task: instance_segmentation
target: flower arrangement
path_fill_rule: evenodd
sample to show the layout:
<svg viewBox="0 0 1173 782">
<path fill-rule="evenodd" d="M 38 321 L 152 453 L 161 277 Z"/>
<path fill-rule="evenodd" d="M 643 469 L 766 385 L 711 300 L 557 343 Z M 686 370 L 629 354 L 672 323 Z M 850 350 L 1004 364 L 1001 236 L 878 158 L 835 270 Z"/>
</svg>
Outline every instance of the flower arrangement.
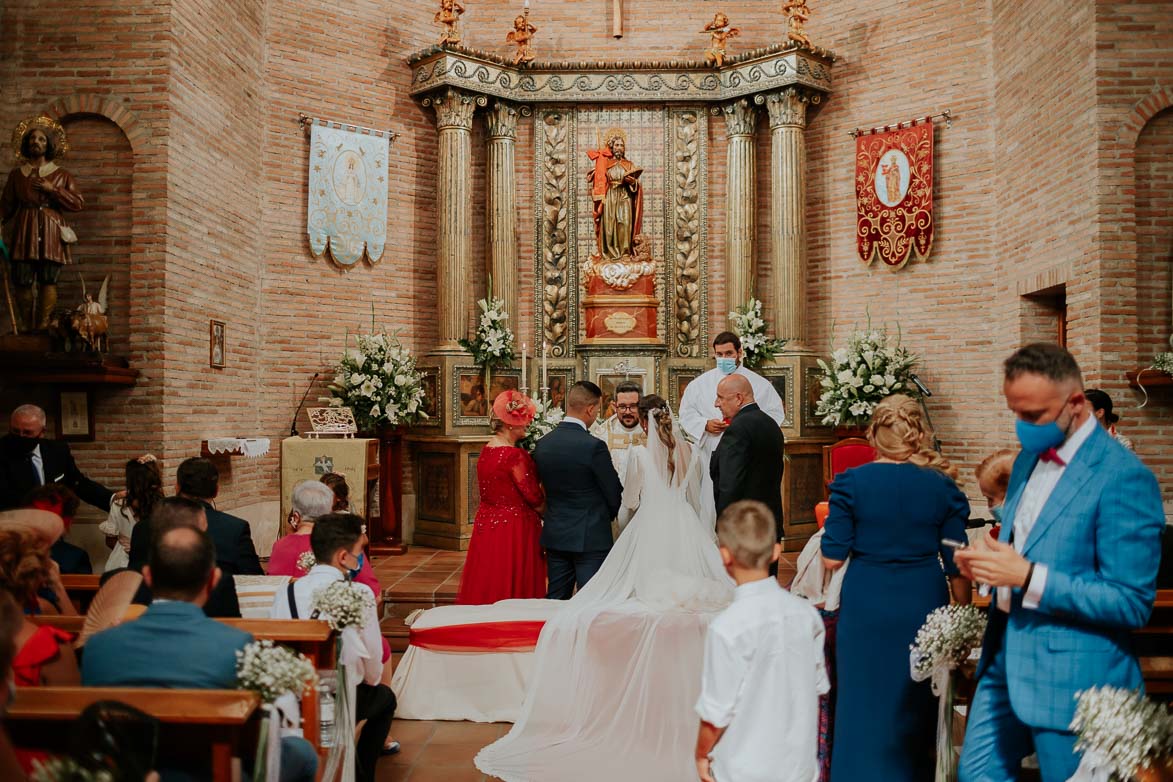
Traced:
<svg viewBox="0 0 1173 782">
<path fill-rule="evenodd" d="M 771 360 L 784 349 L 788 339 L 769 339 L 766 334 L 766 323 L 762 316 L 762 301 L 751 297 L 748 302 L 729 314 L 729 318 L 742 343 L 744 366 L 751 369 L 759 366 Z"/>
<path fill-rule="evenodd" d="M 533 451 L 539 439 L 554 429 L 565 417 L 564 411 L 559 407 L 555 407 L 547 398 L 535 403 L 536 410 L 534 418 L 528 426 L 524 437 L 519 441 L 519 445 L 529 451 Z"/>
<path fill-rule="evenodd" d="M 328 387 L 334 398 L 329 401 L 332 406 L 350 407 L 361 431 L 373 431 L 383 425 L 413 424 L 428 417 L 424 410 L 424 391 L 421 372 L 416 369 L 415 360 L 394 335 L 379 334 L 355 335 L 356 347 L 347 350 L 338 364 L 334 380 Z"/>
<path fill-rule="evenodd" d="M 1147 699 L 1137 692 L 1121 688 L 1105 686 L 1076 693 L 1077 707 L 1070 729 L 1077 735 L 1076 749 L 1083 753 L 1080 770 L 1107 772 L 1113 780 L 1129 780 L 1144 766 L 1155 768 L 1169 761 L 1173 746 L 1173 714 L 1163 705 Z"/>
<path fill-rule="evenodd" d="M 854 333 L 845 347 L 834 351 L 830 364 L 819 358 L 818 363 L 824 373 L 821 382 L 823 390 L 816 409 L 816 415 L 821 416 L 823 424 L 833 426 L 863 425 L 869 422 L 876 405 L 887 396 L 898 392 L 917 397 L 919 392 L 911 379 L 912 368 L 920 359 L 901 345 L 898 336 L 893 343 L 885 329 L 871 329 Z"/>
<path fill-rule="evenodd" d="M 307 550 L 300 555 L 297 560 L 296 565 L 301 572 L 308 573 L 317 563 L 316 558 L 312 550 Z"/>
<path fill-rule="evenodd" d="M 1173 374 L 1173 352 L 1162 352 L 1155 355 L 1151 367 L 1152 369 L 1164 372 L 1169 374 Z"/>
<path fill-rule="evenodd" d="M 263 702 L 270 703 L 286 693 L 292 693 L 299 698 L 309 688 L 316 685 L 316 672 L 312 663 L 307 657 L 284 646 L 277 646 L 270 640 L 253 641 L 236 652 L 238 685 L 242 688 L 258 692 Z"/>
<path fill-rule="evenodd" d="M 315 591 L 311 601 L 312 612 L 327 621 L 331 628 L 339 632 L 351 626 L 360 630 L 365 626 L 368 610 L 374 610 L 374 597 L 370 590 L 364 587 L 357 589 L 348 581 L 336 581 L 321 589 Z"/>
<path fill-rule="evenodd" d="M 73 759 L 68 757 L 54 757 L 43 760 L 33 759 L 33 768 L 30 778 L 31 782 L 114 782 L 115 778 L 114 773 L 108 769 L 102 769 L 92 770 L 81 765 Z"/>
<path fill-rule="evenodd" d="M 974 606 L 949 605 L 935 609 L 927 617 L 910 648 L 911 652 L 910 658 L 912 678 L 917 681 L 922 681 L 932 676 L 935 671 L 941 668 L 952 670 L 961 664 L 981 642 L 986 628 L 986 616 Z"/>
<path fill-rule="evenodd" d="M 482 314 L 474 338 L 458 340 L 459 344 L 471 353 L 477 366 L 490 368 L 509 365 L 515 357 L 515 342 L 513 333 L 506 324 L 508 317 L 503 300 L 488 298 L 477 301 Z"/>
</svg>

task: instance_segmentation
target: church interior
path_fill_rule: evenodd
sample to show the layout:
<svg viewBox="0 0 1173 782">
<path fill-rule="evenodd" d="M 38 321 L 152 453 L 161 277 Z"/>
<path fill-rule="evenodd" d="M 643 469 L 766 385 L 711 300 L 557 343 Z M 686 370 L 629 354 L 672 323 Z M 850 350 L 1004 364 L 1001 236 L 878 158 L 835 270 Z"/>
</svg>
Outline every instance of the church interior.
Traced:
<svg viewBox="0 0 1173 782">
<path fill-rule="evenodd" d="M 14 277 L 0 325 L 0 435 L 18 405 L 39 405 L 88 478 L 121 489 L 127 460 L 153 453 L 170 494 L 181 461 L 204 455 L 220 472 L 216 506 L 248 520 L 261 561 L 286 529 L 293 483 L 332 471 L 348 475 L 355 512 L 369 520 L 370 554 L 384 589 L 383 632 L 399 660 L 413 610 L 453 603 L 478 504 L 477 467 L 495 394 L 513 388 L 556 408 L 577 380 L 600 385 L 607 408 L 624 381 L 678 406 L 687 385 L 714 366 L 713 341 L 747 303 L 759 301 L 763 338 L 780 344 L 756 367 L 785 405 L 781 581 L 818 525 L 815 506 L 826 498 L 824 448 L 861 431 L 820 411 L 827 362 L 858 332 L 879 331 L 914 355 L 918 395 L 976 517 L 987 510 L 974 470 L 989 453 L 1016 446 L 1013 417 L 1002 395 L 1002 360 L 1028 342 L 1060 343 L 1078 360 L 1087 386 L 1107 391 L 1136 455 L 1158 478 L 1167 513 L 1173 514 L 1173 374 L 1173 276 L 1173 4 L 1164 0 L 1028 0 L 1024 2 L 701 0 L 345 0 L 9 0 L 0 11 L 0 128 L 15 129 L 6 171 L 20 164 L 22 135 L 32 117 L 68 142 L 55 161 L 72 175 L 85 206 L 67 215 L 74 236 L 53 295 L 64 316 L 101 310 L 104 337 L 91 345 L 77 330 L 64 342 L 34 308 L 18 317 L 22 293 Z M 393 337 L 417 370 L 420 398 L 396 421 L 365 408 L 349 435 L 332 435 L 327 409 L 358 337 Z M 508 726 L 398 721 L 393 734 L 405 748 L 379 769 L 380 780 L 481 779 L 470 749 L 501 736 Z M 499 300 L 514 339 L 510 359 L 487 367 L 469 348 L 492 300 Z M 97 510 L 84 504 L 67 536 L 100 568 L 108 553 Z M 616 212 L 605 192 L 617 158 L 628 166 Z"/>
</svg>

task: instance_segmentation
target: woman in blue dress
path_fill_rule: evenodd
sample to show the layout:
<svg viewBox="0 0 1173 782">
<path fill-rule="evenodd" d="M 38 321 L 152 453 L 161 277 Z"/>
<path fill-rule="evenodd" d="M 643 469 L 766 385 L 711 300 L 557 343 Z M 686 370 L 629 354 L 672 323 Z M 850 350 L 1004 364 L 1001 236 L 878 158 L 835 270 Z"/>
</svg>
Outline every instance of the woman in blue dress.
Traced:
<svg viewBox="0 0 1173 782">
<path fill-rule="evenodd" d="M 867 435 L 878 456 L 874 462 L 845 471 L 831 485 L 830 510 L 821 547 L 826 567 L 838 568 L 851 556 L 842 589 L 837 635 L 836 707 L 831 767 L 831 782 L 929 782 L 933 779 L 936 703 L 928 682 L 911 681 L 908 651 L 929 612 L 950 602 L 950 591 L 959 604 L 970 602 L 970 583 L 958 575 L 950 548 L 941 543 L 945 539 L 965 541 L 969 502 L 953 481 L 957 469 L 929 447 L 931 437 L 918 402 L 901 394 L 884 399 L 875 410 Z"/>
</svg>

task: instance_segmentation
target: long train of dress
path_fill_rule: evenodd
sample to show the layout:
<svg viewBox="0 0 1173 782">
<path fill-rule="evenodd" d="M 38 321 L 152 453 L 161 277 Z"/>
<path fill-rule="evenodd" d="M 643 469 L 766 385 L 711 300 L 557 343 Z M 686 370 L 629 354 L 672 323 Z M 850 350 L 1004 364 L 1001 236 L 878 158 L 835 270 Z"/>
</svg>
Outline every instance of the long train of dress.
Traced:
<svg viewBox="0 0 1173 782">
<path fill-rule="evenodd" d="M 595 577 L 569 601 L 549 608 L 550 601 L 504 601 L 492 606 L 444 608 L 426 612 L 413 627 L 544 618 L 545 623 L 532 657 L 522 654 L 462 655 L 458 663 L 445 653 L 415 654 L 406 669 L 402 662 L 393 683 L 404 715 L 416 713 L 425 695 L 417 677 L 442 655 L 450 676 L 442 695 L 433 689 L 429 698 L 449 711 L 458 702 L 474 707 L 480 717 L 501 718 L 512 709 L 508 701 L 523 687 L 526 696 L 511 732 L 476 756 L 479 769 L 510 782 L 525 780 L 638 780 L 648 782 L 688 779 L 695 773 L 692 756 L 697 724 L 693 706 L 699 694 L 704 637 L 709 621 L 731 599 L 733 584 L 724 571 L 713 537 L 712 519 L 699 517 L 702 464 L 681 441 L 674 456 L 676 464 L 689 466 L 667 475 L 665 449 L 653 436 L 648 449 L 635 448 L 625 484 L 624 505 L 638 510 Z M 470 687 L 470 692 L 449 696 L 456 687 Z M 450 675 L 457 665 L 467 669 L 457 677 Z M 426 675 L 433 687 L 441 682 Z"/>
</svg>

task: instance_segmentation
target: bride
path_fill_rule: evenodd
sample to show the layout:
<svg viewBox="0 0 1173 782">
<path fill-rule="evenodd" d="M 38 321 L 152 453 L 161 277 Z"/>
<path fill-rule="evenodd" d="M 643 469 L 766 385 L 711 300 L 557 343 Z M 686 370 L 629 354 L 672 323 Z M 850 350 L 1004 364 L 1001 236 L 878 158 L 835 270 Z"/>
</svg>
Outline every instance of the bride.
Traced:
<svg viewBox="0 0 1173 782">
<path fill-rule="evenodd" d="M 475 762 L 479 770 L 511 782 L 525 780 L 639 780 L 645 782 L 694 778 L 693 752 L 697 721 L 693 708 L 699 694 L 705 633 L 709 622 L 732 598 L 733 583 L 725 573 L 715 542 L 712 502 L 702 496 L 703 459 L 686 442 L 663 399 L 651 394 L 640 401 L 641 423 L 649 434 L 647 446 L 634 448 L 629 461 L 619 522 L 622 531 L 607 559 L 589 583 L 547 619 L 535 648 L 532 670 L 520 716 L 509 734 L 479 752 Z"/>
</svg>

